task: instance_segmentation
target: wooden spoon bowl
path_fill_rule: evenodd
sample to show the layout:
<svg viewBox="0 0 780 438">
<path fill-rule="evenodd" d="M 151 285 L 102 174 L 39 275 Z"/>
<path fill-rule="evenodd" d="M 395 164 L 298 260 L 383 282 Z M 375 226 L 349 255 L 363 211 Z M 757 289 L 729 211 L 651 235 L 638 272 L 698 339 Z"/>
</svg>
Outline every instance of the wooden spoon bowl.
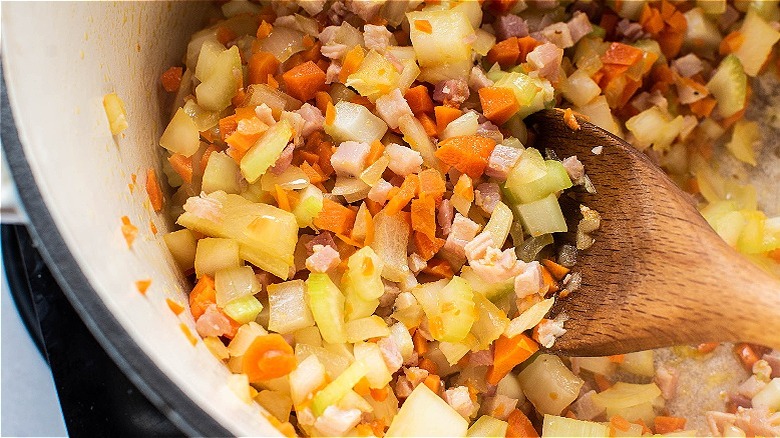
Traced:
<svg viewBox="0 0 780 438">
<path fill-rule="evenodd" d="M 580 254 L 575 270 L 582 274 L 582 286 L 569 296 L 558 300 L 552 311 L 553 316 L 564 313 L 570 318 L 564 325 L 568 332 L 557 340 L 552 349 L 561 354 L 575 356 L 596 356 L 618 354 L 669 346 L 710 342 L 745 341 L 780 348 L 780 282 L 739 254 L 720 238 L 699 213 L 692 198 L 681 190 L 641 152 L 619 138 L 579 117 L 580 130 L 568 127 L 561 110 L 544 110 L 528 118 L 538 134 L 534 146 L 539 149 L 550 148 L 562 157 L 577 155 L 598 192 L 575 191 L 565 195 L 599 212 L 602 218 L 600 229 L 593 233 L 595 244 Z M 603 146 L 601 154 L 595 154 L 592 149 Z"/>
</svg>

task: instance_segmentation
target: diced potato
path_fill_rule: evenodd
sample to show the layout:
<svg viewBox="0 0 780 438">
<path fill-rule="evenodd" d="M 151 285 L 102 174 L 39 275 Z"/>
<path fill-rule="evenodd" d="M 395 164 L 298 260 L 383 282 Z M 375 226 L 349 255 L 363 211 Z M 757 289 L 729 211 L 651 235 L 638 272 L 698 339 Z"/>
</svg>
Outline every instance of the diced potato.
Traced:
<svg viewBox="0 0 780 438">
<path fill-rule="evenodd" d="M 780 411 L 780 378 L 774 378 L 760 391 L 752 398 L 752 408 L 767 410 L 770 412 L 776 412 Z"/>
<path fill-rule="evenodd" d="M 732 134 L 732 138 L 726 145 L 728 150 L 739 160 L 753 166 L 757 166 L 755 146 L 760 139 L 759 127 L 757 123 L 743 120 L 740 120 L 735 123 Z"/>
<path fill-rule="evenodd" d="M 757 75 L 770 54 L 774 45 L 780 38 L 780 33 L 776 30 L 751 7 L 747 12 L 747 14 L 739 31 L 744 38 L 743 42 L 734 54 L 741 62 L 747 75 L 753 77 Z"/>
<path fill-rule="evenodd" d="M 333 108 L 333 118 L 326 117 L 326 122 L 324 126 L 325 132 L 339 142 L 348 141 L 354 141 L 370 143 L 383 137 L 388 128 L 385 122 L 380 118 L 371 113 L 365 106 L 345 101 L 339 101 Z"/>
<path fill-rule="evenodd" d="M 270 310 L 269 330 L 283 334 L 292 333 L 315 325 L 315 321 L 306 302 L 305 291 L 305 283 L 301 280 L 292 280 L 287 282 L 279 283 L 267 286 Z M 317 335 L 319 338 L 319 333 L 317 330 Z"/>
<path fill-rule="evenodd" d="M 478 341 L 474 335 L 468 334 L 464 340 L 460 342 L 452 343 L 443 341 L 439 343 L 439 349 L 443 354 L 450 366 L 454 366 L 470 351 L 477 348 Z"/>
<path fill-rule="evenodd" d="M 240 357 L 244 355 L 246 351 L 258 336 L 268 335 L 268 332 L 261 326 L 253 321 L 238 328 L 237 333 L 228 345 L 228 351 L 232 357 Z"/>
<path fill-rule="evenodd" d="M 231 99 L 236 95 L 239 84 L 238 78 L 234 71 L 241 72 L 241 60 L 238 47 L 234 46 L 229 49 L 221 52 L 214 61 L 214 65 L 207 71 L 203 72 L 205 76 L 195 90 L 197 100 L 199 105 L 205 109 L 215 111 L 220 111 L 228 107 L 231 103 Z"/>
<path fill-rule="evenodd" d="M 458 276 L 454 276 L 451 280 L 443 280 L 433 283 L 427 283 L 415 288 L 412 292 L 422 306 L 428 319 L 429 329 L 435 340 L 457 343 L 463 341 L 468 334 L 477 316 L 474 300 L 474 294 L 467 282 Z"/>
<path fill-rule="evenodd" d="M 293 128 L 287 120 L 281 120 L 266 131 L 255 144 L 247 152 L 241 160 L 240 167 L 242 173 L 249 183 L 253 183 L 259 179 L 277 160 L 286 146 L 291 140 L 293 136 Z"/>
<path fill-rule="evenodd" d="M 496 393 L 510 398 L 519 400 L 521 403 L 526 399 L 516 375 L 512 373 L 509 373 L 503 378 L 499 382 L 496 388 Z"/>
<path fill-rule="evenodd" d="M 248 375 L 236 373 L 228 375 L 227 380 L 227 385 L 240 400 L 246 403 L 250 403 L 252 401 L 250 388 L 248 379 Z"/>
<path fill-rule="evenodd" d="M 439 396 L 431 391 L 426 385 L 421 384 L 416 387 L 405 401 L 398 413 L 393 420 L 385 435 L 387 437 L 430 437 L 434 436 L 451 437 L 462 437 L 466 435 L 468 427 L 468 422 Z"/>
<path fill-rule="evenodd" d="M 169 123 L 162 135 L 159 142 L 161 146 L 173 153 L 177 153 L 188 157 L 192 156 L 200 148 L 200 134 L 195 123 L 183 109 L 179 108 Z"/>
<path fill-rule="evenodd" d="M 584 382 L 567 368 L 557 356 L 546 354 L 540 354 L 535 360 L 519 373 L 518 378 L 525 395 L 533 404 L 540 413 L 558 415 L 576 399 Z"/>
<path fill-rule="evenodd" d="M 398 322 L 390 326 L 390 336 L 395 342 L 405 362 L 408 360 L 414 355 L 414 347 L 412 338 L 406 326 L 402 322 Z"/>
<path fill-rule="evenodd" d="M 403 134 L 404 141 L 408 143 L 412 149 L 420 153 L 423 159 L 425 165 L 438 170 L 440 167 L 439 159 L 434 155 L 436 150 L 420 121 L 416 118 L 408 114 L 403 116 L 399 120 L 399 129 Z"/>
<path fill-rule="evenodd" d="M 591 123 L 602 128 L 619 137 L 623 137 L 623 131 L 612 113 L 605 96 L 598 96 L 586 105 L 576 107 L 574 110 L 588 118 Z"/>
<path fill-rule="evenodd" d="M 283 111 L 293 111 L 298 109 L 302 106 L 302 102 L 277 89 L 272 88 L 265 84 L 252 84 L 247 87 L 246 94 L 247 96 L 244 101 L 240 106 L 253 108 L 265 104 L 272 110 L 272 115 L 278 121 Z"/>
<path fill-rule="evenodd" d="M 376 343 L 370 342 L 359 342 L 354 345 L 354 353 L 356 362 L 362 362 L 366 368 L 366 372 L 365 376 L 369 383 L 369 387 L 379 389 L 384 387 L 392 380 L 392 376 L 386 365 L 380 349 Z"/>
<path fill-rule="evenodd" d="M 130 125 L 128 125 L 126 112 L 123 101 L 118 96 L 116 93 L 109 93 L 104 96 L 103 100 L 103 104 L 109 123 L 110 130 L 113 135 L 117 135 L 126 129 Z"/>
<path fill-rule="evenodd" d="M 401 282 L 410 271 L 408 266 L 407 253 L 408 238 L 410 233 L 410 227 L 408 223 L 402 219 L 400 215 L 388 215 L 384 212 L 379 212 L 374 219 L 375 235 L 374 240 L 370 245 L 374 250 L 384 265 L 382 272 L 382 277 L 392 281 Z"/>
<path fill-rule="evenodd" d="M 654 106 L 628 119 L 625 124 L 627 129 L 635 136 L 635 146 L 641 149 L 651 146 L 655 149 L 660 151 L 668 149 L 671 144 L 679 134 L 683 127 L 683 116 L 679 115 L 674 118 L 669 114 Z"/>
<path fill-rule="evenodd" d="M 233 300 L 229 302 L 224 306 L 223 310 L 225 314 L 235 321 L 241 324 L 245 324 L 249 322 L 255 321 L 258 315 L 263 309 L 262 303 L 252 295 L 247 295 Z"/>
<path fill-rule="evenodd" d="M 240 177 L 238 164 L 224 152 L 214 152 L 209 155 L 207 164 L 202 177 L 202 191 L 209 193 L 216 191 L 221 190 L 227 193 L 238 194 L 241 190 L 239 182 Z"/>
<path fill-rule="evenodd" d="M 373 338 L 390 336 L 390 331 L 387 325 L 382 318 L 376 315 L 373 315 L 368 317 L 354 320 L 347 322 L 345 327 L 347 342 L 354 343 L 367 340 Z"/>
<path fill-rule="evenodd" d="M 163 238 L 177 265 L 183 272 L 193 268 L 196 255 L 196 240 L 192 232 L 187 229 L 182 229 L 164 235 Z"/>
<path fill-rule="evenodd" d="M 226 47 L 215 39 L 207 39 L 202 43 L 198 57 L 194 75 L 199 81 L 203 81 L 210 77 L 218 63 L 219 55 L 226 50 Z"/>
<path fill-rule="evenodd" d="M 293 403 L 297 406 L 307 399 L 310 394 L 322 386 L 326 381 L 325 368 L 316 356 L 313 355 L 299 361 L 297 368 L 289 374 L 290 389 L 290 393 Z"/>
<path fill-rule="evenodd" d="M 292 212 L 295 216 L 299 227 L 303 228 L 312 226 L 314 218 L 322 211 L 324 199 L 322 191 L 318 188 L 312 185 L 310 185 L 300 192 L 299 197 L 299 201 L 294 207 Z"/>
<path fill-rule="evenodd" d="M 307 327 L 297 330 L 293 333 L 295 345 L 300 344 L 308 344 L 312 346 L 321 347 L 322 345 L 322 339 L 319 330 L 316 326 L 312 325 L 312 326 Z"/>
<path fill-rule="evenodd" d="M 400 77 L 399 73 L 390 61 L 384 56 L 373 50 L 371 50 L 365 57 L 357 70 L 347 78 L 345 85 L 353 88 L 373 102 L 379 97 L 389 92 L 398 87 Z"/>
<path fill-rule="evenodd" d="M 509 234 L 514 217 L 510 208 L 505 204 L 501 202 L 498 202 L 493 211 L 488 222 L 485 226 L 483 230 L 489 232 L 494 243 L 497 248 L 503 248 L 505 242 Z"/>
<path fill-rule="evenodd" d="M 348 368 L 353 358 L 350 356 L 341 355 L 330 351 L 322 347 L 313 346 L 308 344 L 298 344 L 295 348 L 296 357 L 299 363 L 308 357 L 313 355 L 317 357 L 320 362 L 325 366 L 328 376 L 332 379 L 338 376 Z"/>
<path fill-rule="evenodd" d="M 584 106 L 600 94 L 601 90 L 597 83 L 593 81 L 588 73 L 581 69 L 576 71 L 570 76 L 567 79 L 563 85 L 562 90 L 564 97 L 577 106 Z"/>
<path fill-rule="evenodd" d="M 460 64 L 466 61 L 471 62 L 471 53 L 472 45 L 470 41 L 474 34 L 474 30 L 467 15 L 457 9 L 445 10 L 409 12 L 407 18 L 410 24 L 410 39 L 417 55 L 418 62 L 423 69 L 429 68 L 439 68 L 449 65 Z M 461 77 L 465 79 L 465 76 L 453 76 L 449 78 Z M 468 74 L 469 69 L 464 73 Z"/>
<path fill-rule="evenodd" d="M 222 307 L 233 300 L 260 292 L 261 287 L 256 277 L 252 268 L 248 266 L 228 268 L 217 270 L 214 276 L 217 306 Z"/>
<path fill-rule="evenodd" d="M 610 361 L 609 357 L 580 357 L 576 358 L 572 358 L 572 363 L 576 362 L 580 368 L 598 374 L 605 376 L 609 376 L 615 371 L 615 364 Z"/>
<path fill-rule="evenodd" d="M 275 391 L 267 390 L 263 390 L 256 395 L 254 399 L 256 401 L 272 415 L 278 420 L 282 422 L 287 422 L 292 408 L 292 400 L 289 395 Z"/>
<path fill-rule="evenodd" d="M 238 242 L 232 239 L 214 238 L 205 238 L 199 240 L 197 244 L 197 250 L 194 264 L 197 278 L 203 275 L 209 275 L 213 277 L 214 273 L 222 269 L 235 268 L 240 266 L 239 249 Z"/>
</svg>

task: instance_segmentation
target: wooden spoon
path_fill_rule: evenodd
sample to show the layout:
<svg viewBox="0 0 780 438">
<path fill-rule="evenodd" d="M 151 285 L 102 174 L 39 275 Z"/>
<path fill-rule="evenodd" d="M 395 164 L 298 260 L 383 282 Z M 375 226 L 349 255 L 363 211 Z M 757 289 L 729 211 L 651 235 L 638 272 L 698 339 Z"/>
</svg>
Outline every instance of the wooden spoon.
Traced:
<svg viewBox="0 0 780 438">
<path fill-rule="evenodd" d="M 541 150 L 549 147 L 561 157 L 577 155 L 598 192 L 593 195 L 582 190 L 564 194 L 598 211 L 602 217 L 600 229 L 591 235 L 596 239 L 593 246 L 579 254 L 575 270 L 582 274 L 582 286 L 566 298 L 559 299 L 552 311 L 554 316 L 564 312 L 570 319 L 564 324 L 567 331 L 554 345 L 552 350 L 570 356 L 603 356 L 677 345 L 732 341 L 750 342 L 780 348 L 780 282 L 739 254 L 725 243 L 698 212 L 691 197 L 683 192 L 641 152 L 619 138 L 577 117 L 580 130 L 574 130 L 567 125 L 562 110 L 544 110 L 528 118 L 538 134 L 534 146 Z M 598 146 L 604 147 L 599 156 L 591 150 Z"/>
</svg>

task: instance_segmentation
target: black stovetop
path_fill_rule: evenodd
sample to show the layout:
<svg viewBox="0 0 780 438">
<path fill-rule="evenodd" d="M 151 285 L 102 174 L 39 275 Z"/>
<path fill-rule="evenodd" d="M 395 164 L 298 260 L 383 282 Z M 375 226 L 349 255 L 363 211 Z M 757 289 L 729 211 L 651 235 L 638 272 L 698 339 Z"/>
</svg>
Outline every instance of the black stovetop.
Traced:
<svg viewBox="0 0 780 438">
<path fill-rule="evenodd" d="M 50 365 L 69 436 L 182 436 L 180 431 L 141 394 L 103 350 L 78 316 L 55 281 L 24 227 L 3 224 L 2 229 L 2 245 L 3 261 L 11 294 L 26 326 L 42 355 Z"/>
</svg>

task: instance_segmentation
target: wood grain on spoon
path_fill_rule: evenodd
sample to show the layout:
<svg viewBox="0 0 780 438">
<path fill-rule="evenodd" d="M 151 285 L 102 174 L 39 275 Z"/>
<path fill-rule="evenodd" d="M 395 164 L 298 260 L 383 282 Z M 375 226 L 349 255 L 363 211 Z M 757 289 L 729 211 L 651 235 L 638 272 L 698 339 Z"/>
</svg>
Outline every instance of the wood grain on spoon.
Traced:
<svg viewBox="0 0 780 438">
<path fill-rule="evenodd" d="M 582 287 L 564 299 L 559 299 L 553 310 L 554 316 L 563 312 L 571 318 L 564 324 L 568 332 L 556 341 L 553 350 L 566 355 L 579 356 L 596 356 L 616 354 L 669 346 L 707 342 L 744 341 L 780 348 L 780 282 L 729 247 L 714 231 L 697 210 L 690 196 L 681 191 L 667 176 L 642 153 L 615 136 L 579 118 L 580 129 L 575 131 L 566 124 L 561 110 L 546 110 L 531 116 L 528 121 L 536 127 L 537 136 L 534 146 L 541 150 L 549 147 L 561 157 L 577 155 L 598 192 L 591 195 L 583 190 L 565 194 L 599 212 L 602 218 L 600 229 L 594 233 L 595 243 L 586 251 L 580 253 L 575 270 L 582 273 Z M 591 149 L 603 145 L 603 152 L 597 156 Z"/>
</svg>

